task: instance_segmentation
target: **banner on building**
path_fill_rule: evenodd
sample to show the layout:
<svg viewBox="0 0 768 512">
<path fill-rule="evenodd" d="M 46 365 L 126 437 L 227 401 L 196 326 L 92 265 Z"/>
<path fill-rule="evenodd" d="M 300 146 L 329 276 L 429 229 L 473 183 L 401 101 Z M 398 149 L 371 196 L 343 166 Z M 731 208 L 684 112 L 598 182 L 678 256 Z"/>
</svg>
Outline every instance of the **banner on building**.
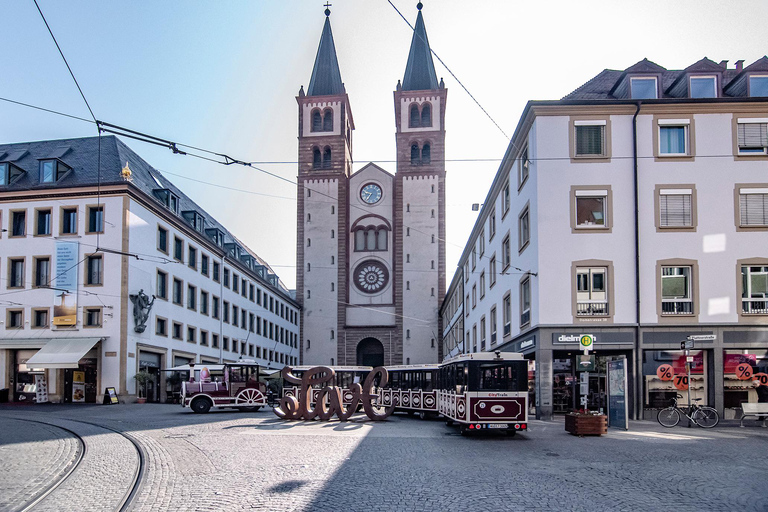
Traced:
<svg viewBox="0 0 768 512">
<path fill-rule="evenodd" d="M 77 315 L 77 304 L 79 259 L 79 242 L 57 241 L 56 248 L 55 276 L 52 286 L 54 290 L 54 304 L 53 325 L 76 325 Z"/>
</svg>

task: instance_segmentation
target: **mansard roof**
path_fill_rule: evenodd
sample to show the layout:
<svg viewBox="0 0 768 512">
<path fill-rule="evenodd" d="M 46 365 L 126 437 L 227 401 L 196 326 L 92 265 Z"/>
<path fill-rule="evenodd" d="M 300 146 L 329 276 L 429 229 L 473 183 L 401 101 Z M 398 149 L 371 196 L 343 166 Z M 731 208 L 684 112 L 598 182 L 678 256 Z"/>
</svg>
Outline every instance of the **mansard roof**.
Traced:
<svg viewBox="0 0 768 512">
<path fill-rule="evenodd" d="M 326 17 L 311 77 L 307 93 L 308 96 L 334 95 L 344 93 L 344 87 L 342 81 L 329 18 L 330 11 L 326 10 Z"/>
<path fill-rule="evenodd" d="M 412 39 L 406 68 L 402 84 L 402 90 L 410 91 L 419 90 L 433 90 L 438 89 L 438 84 L 433 61 L 423 18 L 421 11 L 421 3 L 419 3 L 419 9 Z"/>
</svg>

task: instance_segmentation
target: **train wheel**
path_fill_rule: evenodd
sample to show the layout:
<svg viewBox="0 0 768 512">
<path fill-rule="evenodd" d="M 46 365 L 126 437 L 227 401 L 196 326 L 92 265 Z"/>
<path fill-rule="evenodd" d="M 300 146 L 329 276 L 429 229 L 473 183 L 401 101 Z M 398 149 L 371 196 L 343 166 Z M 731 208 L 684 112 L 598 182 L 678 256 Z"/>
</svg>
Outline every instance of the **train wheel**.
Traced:
<svg viewBox="0 0 768 512">
<path fill-rule="evenodd" d="M 211 402 L 206 398 L 198 398 L 191 401 L 190 408 L 196 413 L 208 413 L 211 407 Z"/>
<path fill-rule="evenodd" d="M 418 415 L 419 417 L 419 419 L 423 420 L 427 419 L 428 415 L 425 411 L 420 411 Z"/>
</svg>

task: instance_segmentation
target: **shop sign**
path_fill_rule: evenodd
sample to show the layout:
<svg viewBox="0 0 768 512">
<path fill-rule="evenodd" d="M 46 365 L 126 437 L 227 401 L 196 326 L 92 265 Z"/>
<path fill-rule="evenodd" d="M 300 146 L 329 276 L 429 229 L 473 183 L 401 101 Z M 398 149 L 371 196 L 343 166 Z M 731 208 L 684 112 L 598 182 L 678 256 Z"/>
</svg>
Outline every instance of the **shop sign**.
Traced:
<svg viewBox="0 0 768 512">
<path fill-rule="evenodd" d="M 77 311 L 79 242 L 57 241 L 56 246 L 56 257 L 54 285 L 54 302 L 53 325 L 76 325 Z"/>
<path fill-rule="evenodd" d="M 757 366 L 757 358 L 756 354 L 725 354 L 724 359 L 724 373 L 729 374 L 735 374 L 738 366 L 743 363 L 753 366 Z"/>
<path fill-rule="evenodd" d="M 81 371 L 73 371 L 72 394 L 72 402 L 85 402 L 85 372 Z"/>
<path fill-rule="evenodd" d="M 740 380 L 750 380 L 753 374 L 753 370 L 751 365 L 747 363 L 742 363 L 737 365 L 736 372 L 736 377 Z"/>
<path fill-rule="evenodd" d="M 536 344 L 534 339 L 530 339 L 528 340 L 522 341 L 520 344 L 520 349 L 523 350 L 527 348 L 532 347 Z"/>
<path fill-rule="evenodd" d="M 604 332 L 599 334 L 590 334 L 593 340 L 593 344 L 634 344 L 634 334 L 630 332 Z M 558 333 L 552 333 L 552 344 L 579 344 L 580 348 L 583 348 L 580 343 L 584 334 Z"/>
<path fill-rule="evenodd" d="M 661 381 L 672 381 L 674 376 L 674 371 L 673 367 L 669 364 L 663 364 L 658 367 L 656 372 L 658 377 Z"/>
</svg>

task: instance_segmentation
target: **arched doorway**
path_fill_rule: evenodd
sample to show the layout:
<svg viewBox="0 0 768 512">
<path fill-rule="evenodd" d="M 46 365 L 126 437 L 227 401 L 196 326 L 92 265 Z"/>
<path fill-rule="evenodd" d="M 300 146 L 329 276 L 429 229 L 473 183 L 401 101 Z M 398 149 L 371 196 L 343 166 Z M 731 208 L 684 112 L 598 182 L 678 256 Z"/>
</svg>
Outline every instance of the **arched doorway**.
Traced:
<svg viewBox="0 0 768 512">
<path fill-rule="evenodd" d="M 384 349 L 382 343 L 375 338 L 365 338 L 358 343 L 357 350 L 357 365 L 362 366 L 373 366 L 371 367 L 382 366 L 384 363 Z"/>
</svg>

